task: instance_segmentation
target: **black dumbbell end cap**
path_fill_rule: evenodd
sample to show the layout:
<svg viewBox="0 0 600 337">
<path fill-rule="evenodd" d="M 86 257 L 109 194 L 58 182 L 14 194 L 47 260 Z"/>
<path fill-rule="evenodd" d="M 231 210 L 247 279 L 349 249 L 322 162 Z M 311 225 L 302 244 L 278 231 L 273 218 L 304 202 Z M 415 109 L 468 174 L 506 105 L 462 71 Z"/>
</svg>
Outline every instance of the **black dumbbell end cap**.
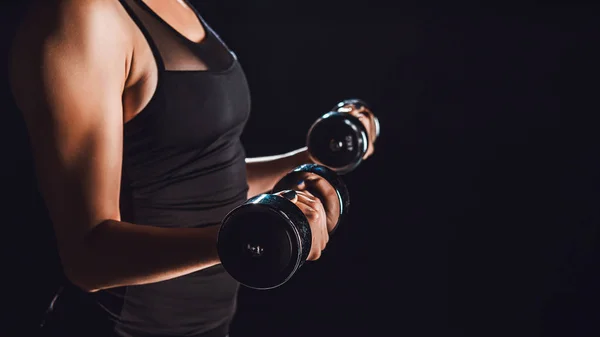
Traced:
<svg viewBox="0 0 600 337">
<path fill-rule="evenodd" d="M 290 201 L 275 195 L 264 194 L 250 200 L 229 213 L 223 220 L 218 238 L 217 247 L 221 262 L 226 271 L 235 279 L 242 284 L 250 288 L 263 290 L 274 288 L 286 282 L 295 272 L 299 268 L 302 251 L 297 230 L 289 216 L 274 204 L 282 203 L 288 203 L 295 207 Z"/>
<path fill-rule="evenodd" d="M 317 120 L 310 128 L 307 137 L 307 147 L 310 154 L 317 162 L 334 170 L 340 174 L 349 172 L 356 168 L 361 162 L 363 157 L 367 150 L 368 146 L 367 132 L 364 126 L 357 117 L 345 113 L 335 112 L 329 112 Z"/>
</svg>

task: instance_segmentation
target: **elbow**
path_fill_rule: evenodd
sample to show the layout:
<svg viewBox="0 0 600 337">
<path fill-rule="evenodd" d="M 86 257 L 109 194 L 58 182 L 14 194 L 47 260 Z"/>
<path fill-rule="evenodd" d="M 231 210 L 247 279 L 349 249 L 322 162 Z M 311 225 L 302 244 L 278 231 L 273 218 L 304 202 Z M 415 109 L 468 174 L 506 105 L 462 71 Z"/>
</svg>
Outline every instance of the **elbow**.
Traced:
<svg viewBox="0 0 600 337">
<path fill-rule="evenodd" d="M 77 268 L 66 266 L 64 266 L 63 269 L 66 277 L 70 283 L 74 285 L 81 290 L 88 293 L 93 293 L 102 289 L 98 286 L 97 282 L 94 282 L 92 277 L 90 277 L 88 273 L 81 268 Z"/>
<path fill-rule="evenodd" d="M 79 288 L 84 292 L 91 293 L 101 290 L 100 283 L 98 279 L 97 274 L 89 261 L 81 258 L 81 254 L 76 257 L 68 257 L 63 255 L 62 260 L 63 271 L 65 276 L 69 282 Z"/>
<path fill-rule="evenodd" d="M 106 277 L 103 277 L 104 273 L 101 267 L 102 264 L 97 257 L 98 255 L 90 246 L 88 242 L 76 241 L 74 242 L 68 242 L 67 244 L 59 245 L 59 251 L 64 274 L 69 282 L 83 291 L 89 293 L 96 292 L 105 288 Z"/>
<path fill-rule="evenodd" d="M 98 290 L 102 290 L 98 287 L 94 287 L 86 286 L 86 284 L 81 283 L 79 284 L 75 284 L 79 289 L 87 293 L 94 293 L 100 291 Z"/>
<path fill-rule="evenodd" d="M 78 288 L 87 293 L 94 293 L 99 291 L 103 289 L 102 288 L 94 285 L 94 284 L 87 282 L 77 282 L 79 283 L 74 283 Z"/>
</svg>

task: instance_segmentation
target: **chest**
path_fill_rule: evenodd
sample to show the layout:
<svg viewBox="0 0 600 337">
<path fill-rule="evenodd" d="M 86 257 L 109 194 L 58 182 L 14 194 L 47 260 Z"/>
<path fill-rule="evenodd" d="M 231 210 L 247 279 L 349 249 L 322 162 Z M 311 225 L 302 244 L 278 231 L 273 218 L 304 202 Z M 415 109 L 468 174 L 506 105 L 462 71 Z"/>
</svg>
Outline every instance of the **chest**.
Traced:
<svg viewBox="0 0 600 337">
<path fill-rule="evenodd" d="M 125 90 L 123 94 L 123 111 L 126 130 L 133 129 L 144 135 L 150 143 L 158 147 L 204 146 L 225 135 L 232 133 L 240 133 L 250 113 L 250 93 L 245 75 L 237 60 L 228 68 L 217 70 L 171 71 L 159 69 L 150 50 L 147 55 L 138 55 L 133 71 L 137 72 L 139 80 Z"/>
</svg>

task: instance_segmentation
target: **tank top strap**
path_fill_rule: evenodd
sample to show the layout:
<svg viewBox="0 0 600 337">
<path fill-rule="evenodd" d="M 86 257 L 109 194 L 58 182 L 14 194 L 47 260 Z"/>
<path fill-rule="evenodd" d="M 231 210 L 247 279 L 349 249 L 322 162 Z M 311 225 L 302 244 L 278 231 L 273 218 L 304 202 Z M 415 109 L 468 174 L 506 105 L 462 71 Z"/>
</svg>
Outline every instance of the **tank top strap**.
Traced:
<svg viewBox="0 0 600 337">
<path fill-rule="evenodd" d="M 152 52 L 158 67 L 161 72 L 165 70 L 165 64 L 157 45 L 154 40 L 150 31 L 146 27 L 144 18 L 144 14 L 138 4 L 133 0 L 119 0 L 131 18 L 138 27 L 144 36 Z"/>
<path fill-rule="evenodd" d="M 151 48 L 155 58 L 161 70 L 166 71 L 193 71 L 220 70 L 229 68 L 236 58 L 222 40 L 192 5 L 185 1 L 188 7 L 193 11 L 199 23 L 205 31 L 205 37 L 199 42 L 192 41 L 179 32 L 162 18 L 142 0 L 120 0 L 128 10 L 131 16 L 145 36 Z"/>
</svg>

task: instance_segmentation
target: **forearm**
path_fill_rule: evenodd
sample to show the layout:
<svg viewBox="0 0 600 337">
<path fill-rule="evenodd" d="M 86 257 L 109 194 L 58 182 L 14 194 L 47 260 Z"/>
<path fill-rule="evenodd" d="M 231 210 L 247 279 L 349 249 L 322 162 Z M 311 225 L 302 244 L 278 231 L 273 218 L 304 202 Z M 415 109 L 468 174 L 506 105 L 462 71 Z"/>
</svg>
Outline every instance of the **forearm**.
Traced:
<svg viewBox="0 0 600 337">
<path fill-rule="evenodd" d="M 137 225 L 118 221 L 106 221 L 94 228 L 87 236 L 77 262 L 73 264 L 76 271 L 69 274 L 69 270 L 65 270 L 74 283 L 88 291 L 94 291 L 121 286 L 147 284 L 167 280 L 194 272 L 220 263 L 216 249 L 216 244 L 219 226 L 215 226 L 204 228 L 163 228 Z"/>
<path fill-rule="evenodd" d="M 305 146 L 303 148 L 280 155 L 252 158 L 246 158 L 246 165 L 247 177 L 249 188 L 248 196 L 251 197 L 270 191 L 280 179 L 284 177 L 288 173 L 297 166 L 312 162 Z"/>
</svg>

